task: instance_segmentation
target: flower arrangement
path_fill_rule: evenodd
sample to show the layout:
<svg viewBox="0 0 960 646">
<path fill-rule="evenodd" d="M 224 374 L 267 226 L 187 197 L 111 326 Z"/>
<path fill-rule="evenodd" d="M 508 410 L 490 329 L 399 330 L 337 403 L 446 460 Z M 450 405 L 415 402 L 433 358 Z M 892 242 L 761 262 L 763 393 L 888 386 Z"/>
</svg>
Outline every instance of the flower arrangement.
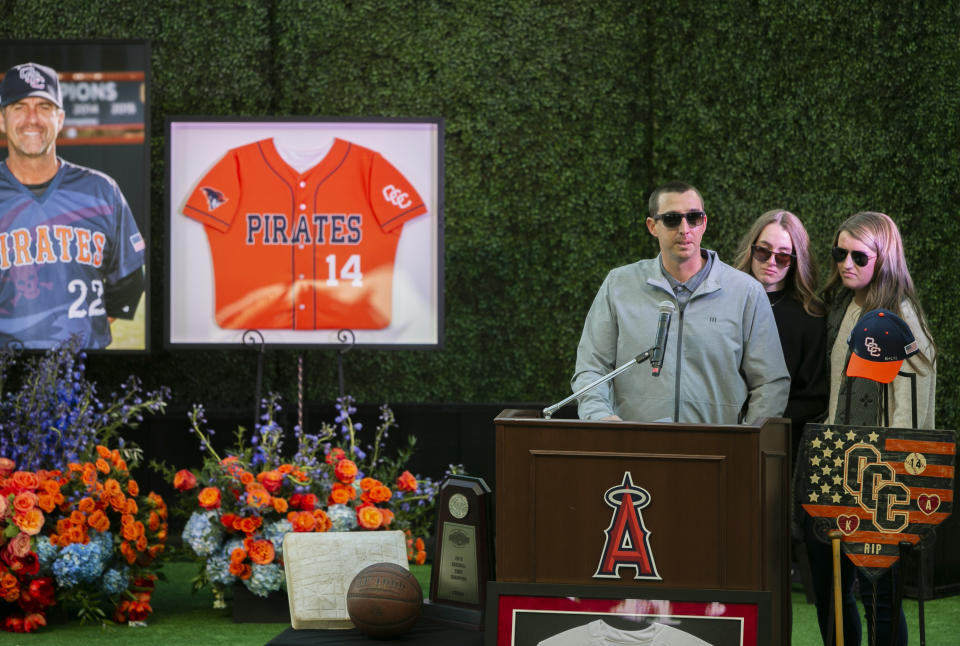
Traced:
<svg viewBox="0 0 960 646">
<path fill-rule="evenodd" d="M 0 395 L 0 564 L 0 629 L 15 632 L 30 632 L 46 625 L 46 612 L 57 603 L 78 604 L 81 620 L 106 621 L 106 605 L 115 621 L 141 621 L 152 611 L 149 604 L 157 558 L 164 549 L 167 533 L 167 508 L 162 498 L 153 492 L 143 496 L 129 470 L 141 455 L 137 447 L 127 446 L 115 435 L 123 425 L 136 425 L 144 412 L 162 410 L 169 395 L 165 389 L 143 395 L 136 380 L 128 381 L 122 394 L 103 404 L 97 397 L 95 385 L 84 378 L 84 357 L 71 342 L 18 364 L 21 355 L 9 350 L 0 352 L 0 388 L 7 385 L 11 370 L 20 369 L 20 389 Z M 119 448 L 108 449 L 107 441 L 115 438 Z"/>
<path fill-rule="evenodd" d="M 0 598 L 20 609 L 8 612 L 1 627 L 12 632 L 27 632 L 46 624 L 44 611 L 58 599 L 79 603 L 81 619 L 106 619 L 101 603 L 104 596 L 114 604 L 113 621 L 141 621 L 152 612 L 149 602 L 154 576 L 149 567 L 164 549 L 167 535 L 167 508 L 162 498 L 153 492 L 143 497 L 118 450 L 99 445 L 95 462 L 70 463 L 64 473 L 59 470 L 19 471 L 10 459 L 3 459 L 0 469 L 0 544 Z"/>
<path fill-rule="evenodd" d="M 172 475 L 174 487 L 188 494 L 189 516 L 181 537 L 201 564 L 197 587 L 210 583 L 215 593 L 240 581 L 253 594 L 264 597 L 285 587 L 282 556 L 282 540 L 286 532 L 367 531 L 397 528 L 408 531 L 411 559 L 422 563 L 425 556 L 422 539 L 415 546 L 416 534 L 429 532 L 436 485 L 431 479 L 415 476 L 403 467 L 413 451 L 416 439 L 410 436 L 406 447 L 393 458 L 384 454 L 384 441 L 396 420 L 387 405 L 380 408 L 379 423 L 368 442 L 361 441 L 363 424 L 352 419 L 356 409 L 350 396 L 337 399 L 337 427 L 324 422 L 318 434 L 309 434 L 297 425 L 293 430 L 297 451 L 285 458 L 283 454 L 284 432 L 276 420 L 280 407 L 277 395 L 264 400 L 262 416 L 249 438 L 244 428 L 237 429 L 235 445 L 222 457 L 212 446 L 213 429 L 207 428 L 202 406 L 195 406 L 190 416 L 192 433 L 196 434 L 206 458 L 200 471 L 181 469 Z"/>
</svg>

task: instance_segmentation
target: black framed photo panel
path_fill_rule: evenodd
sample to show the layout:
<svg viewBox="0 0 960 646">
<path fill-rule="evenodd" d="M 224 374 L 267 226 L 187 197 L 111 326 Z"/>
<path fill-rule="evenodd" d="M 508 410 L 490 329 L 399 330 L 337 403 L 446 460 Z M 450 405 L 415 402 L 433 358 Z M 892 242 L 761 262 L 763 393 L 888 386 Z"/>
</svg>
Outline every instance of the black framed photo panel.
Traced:
<svg viewBox="0 0 960 646">
<path fill-rule="evenodd" d="M 0 344 L 29 349 L 48 349 L 74 336 L 84 349 L 138 353 L 149 351 L 150 328 L 149 259 L 150 246 L 149 177 L 150 53 L 148 41 L 136 40 L 0 40 L 0 96 L 2 116 L 0 186 Z M 23 116 L 43 103 L 57 107 L 43 123 L 41 139 L 23 129 L 28 123 Z M 51 177 L 27 174 L 18 160 L 41 158 L 48 154 L 56 155 Z"/>
</svg>

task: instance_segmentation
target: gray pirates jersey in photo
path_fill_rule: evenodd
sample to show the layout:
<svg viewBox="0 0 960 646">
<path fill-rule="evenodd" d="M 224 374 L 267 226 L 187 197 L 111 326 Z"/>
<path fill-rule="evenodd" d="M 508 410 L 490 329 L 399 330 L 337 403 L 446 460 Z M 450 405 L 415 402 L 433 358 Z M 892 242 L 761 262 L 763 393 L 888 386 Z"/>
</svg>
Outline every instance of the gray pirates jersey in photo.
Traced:
<svg viewBox="0 0 960 646">
<path fill-rule="evenodd" d="M 60 168 L 42 195 L 38 196 L 16 179 L 4 163 L 0 165 L 0 345 L 16 341 L 28 348 L 47 348 L 76 334 L 81 337 L 84 348 L 104 348 L 111 342 L 105 299 L 105 288 L 142 269 L 145 256 L 145 244 L 128 205 L 115 181 L 105 174 L 60 159 Z"/>
</svg>

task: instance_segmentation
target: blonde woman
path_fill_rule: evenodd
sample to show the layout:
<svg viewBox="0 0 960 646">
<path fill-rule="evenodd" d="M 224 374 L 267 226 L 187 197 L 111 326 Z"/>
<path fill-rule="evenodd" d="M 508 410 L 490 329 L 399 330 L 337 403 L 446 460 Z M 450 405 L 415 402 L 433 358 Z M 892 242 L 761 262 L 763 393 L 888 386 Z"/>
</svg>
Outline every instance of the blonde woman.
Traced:
<svg viewBox="0 0 960 646">
<path fill-rule="evenodd" d="M 884 426 L 885 413 L 889 411 L 889 426 L 912 428 L 915 412 L 918 428 L 935 428 L 936 347 L 909 273 L 899 230 L 889 215 L 877 212 L 859 212 L 843 222 L 835 235 L 832 251 L 833 266 L 824 291 L 827 301 L 827 345 L 830 379 L 830 393 L 827 423 L 872 426 Z M 910 379 L 898 378 L 889 384 L 888 411 L 881 410 L 881 384 L 871 380 L 845 375 L 850 353 L 847 339 L 853 327 L 863 314 L 878 308 L 890 310 L 906 322 L 918 343 L 920 352 L 906 360 L 901 370 L 916 374 L 917 406 L 913 411 Z M 898 646 L 907 646 L 908 634 L 902 607 L 897 618 L 893 617 L 894 588 L 900 575 L 899 564 L 894 564 L 875 584 L 853 567 L 847 559 L 843 559 L 842 579 L 845 644 L 859 644 L 861 628 L 852 591 L 855 576 L 859 580 L 870 645 L 888 642 L 895 630 Z M 816 541 L 808 522 L 807 551 L 810 558 L 822 635 L 825 643 L 830 643 L 825 624 L 829 612 L 831 577 L 826 547 Z"/>
</svg>

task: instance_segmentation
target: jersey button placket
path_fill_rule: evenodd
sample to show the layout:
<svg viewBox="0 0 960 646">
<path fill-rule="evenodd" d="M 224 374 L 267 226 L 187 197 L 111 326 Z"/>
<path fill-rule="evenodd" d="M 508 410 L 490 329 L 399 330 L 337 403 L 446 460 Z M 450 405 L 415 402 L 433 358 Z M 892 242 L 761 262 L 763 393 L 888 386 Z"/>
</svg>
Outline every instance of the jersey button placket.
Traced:
<svg viewBox="0 0 960 646">
<path fill-rule="evenodd" d="M 306 281 L 307 277 L 312 275 L 313 249 L 313 234 L 311 218 L 307 210 L 305 190 L 306 183 L 303 179 L 297 183 L 301 190 L 297 196 L 297 221 L 306 221 L 305 230 L 310 232 L 306 237 L 300 237 L 295 241 L 294 254 L 295 308 L 295 329 L 312 329 L 314 325 L 312 306 L 313 298 L 313 287 Z"/>
</svg>

